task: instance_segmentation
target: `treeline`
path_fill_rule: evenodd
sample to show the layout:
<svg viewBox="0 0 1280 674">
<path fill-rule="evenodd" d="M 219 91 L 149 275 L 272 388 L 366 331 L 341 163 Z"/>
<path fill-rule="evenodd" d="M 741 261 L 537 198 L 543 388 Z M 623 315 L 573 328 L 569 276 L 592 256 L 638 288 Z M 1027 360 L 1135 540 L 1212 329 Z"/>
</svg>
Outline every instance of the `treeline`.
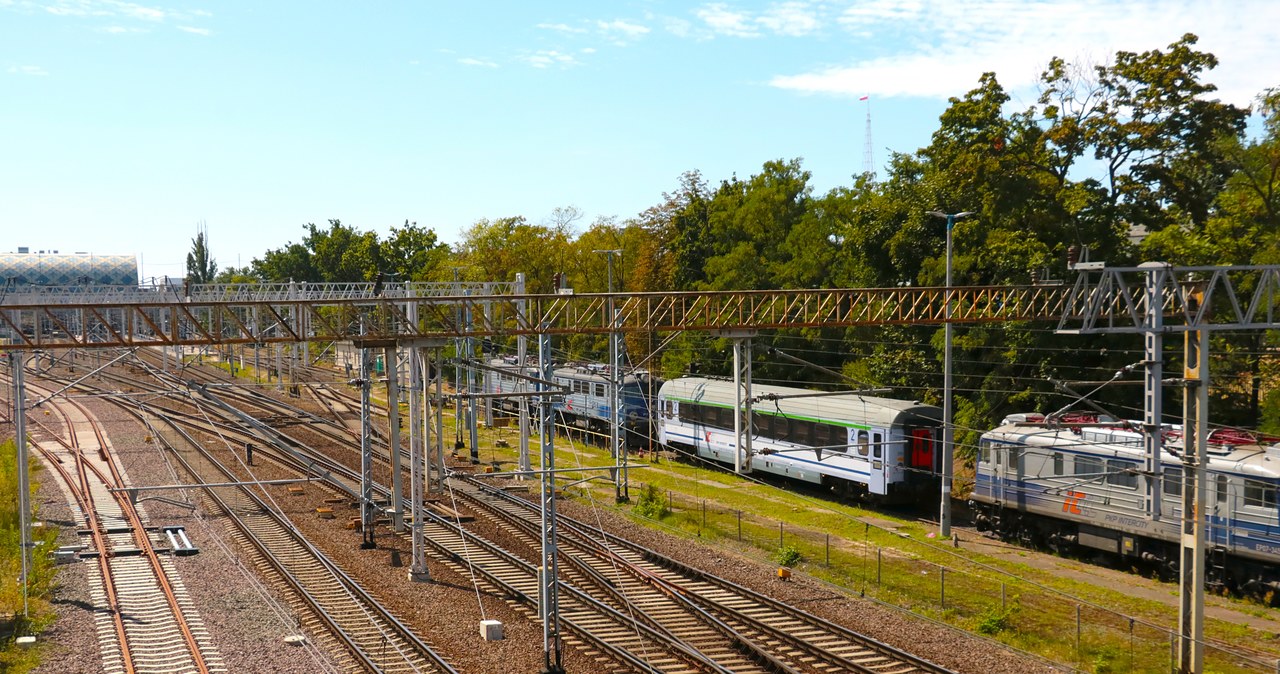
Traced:
<svg viewBox="0 0 1280 674">
<path fill-rule="evenodd" d="M 523 271 L 530 292 L 550 292 L 552 272 L 560 271 L 579 292 L 606 290 L 606 249 L 624 250 L 614 267 L 615 287 L 629 291 L 716 290 L 943 285 L 945 272 L 945 221 L 926 212 L 974 212 L 954 226 L 954 285 L 1026 284 L 1033 279 L 1070 279 L 1065 260 L 1068 246 L 1087 248 L 1092 259 L 1120 266 L 1158 259 L 1181 265 L 1280 263 L 1280 89 L 1261 92 L 1252 110 L 1216 100 L 1207 77 L 1218 60 L 1195 48 L 1197 37 L 1189 34 L 1162 50 L 1118 53 L 1106 66 L 1052 60 L 1040 78 L 1038 101 L 1024 110 L 1009 109 L 1010 97 L 991 72 L 963 97 L 951 99 L 927 147 L 892 156 L 883 175 L 858 175 L 851 184 L 815 195 L 800 159 L 767 161 L 757 175 L 711 183 L 696 171 L 687 172 L 657 204 L 628 220 L 600 219 L 578 232 L 582 213 L 572 208 L 556 210 L 549 223 L 535 224 L 520 216 L 480 221 L 465 230 L 455 247 L 439 241 L 434 231 L 407 222 L 384 240 L 333 219 L 326 228 L 308 224 L 303 241 L 268 251 L 246 268 L 223 271 L 217 280 L 368 281 L 380 274 L 395 281 L 510 280 Z M 1139 339 L 1055 336 L 1051 325 L 1007 323 L 958 327 L 955 337 L 957 427 L 979 433 L 1009 411 L 1051 410 L 1070 399 L 1056 393 L 1050 379 L 1094 383 L 1143 358 Z M 845 373 L 848 379 L 891 388 L 896 396 L 937 402 L 941 379 L 941 327 L 886 326 L 873 328 L 789 330 L 759 337 L 755 369 L 756 380 L 838 382 L 818 372 L 809 373 L 766 352 L 769 346 Z M 1273 346 L 1265 333 L 1220 336 L 1214 343 L 1214 423 L 1280 427 L 1280 416 L 1264 403 Z M 670 376 L 693 371 L 726 375 L 732 362 L 727 342 L 689 332 L 666 345 L 655 368 Z M 1098 398 L 1127 418 L 1141 417 L 1141 387 L 1117 385 L 1102 389 Z M 603 341 L 584 337 L 562 345 L 577 357 L 602 357 Z M 631 359 L 642 360 L 663 336 L 631 336 Z M 1182 344 L 1167 340 L 1166 372 L 1177 372 Z M 1264 121 L 1251 135 L 1245 124 L 1252 113 Z"/>
</svg>

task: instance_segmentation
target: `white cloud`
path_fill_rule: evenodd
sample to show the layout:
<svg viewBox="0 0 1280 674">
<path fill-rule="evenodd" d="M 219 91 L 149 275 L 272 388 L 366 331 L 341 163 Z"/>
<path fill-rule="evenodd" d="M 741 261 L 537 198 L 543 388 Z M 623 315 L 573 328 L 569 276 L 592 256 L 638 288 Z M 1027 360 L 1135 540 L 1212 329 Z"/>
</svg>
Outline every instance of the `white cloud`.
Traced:
<svg viewBox="0 0 1280 674">
<path fill-rule="evenodd" d="M 20 66 L 10 66 L 7 71 L 12 74 L 35 76 L 45 76 L 49 74 L 45 69 L 39 66 L 31 65 L 24 65 Z"/>
<path fill-rule="evenodd" d="M 572 55 L 562 52 L 554 50 L 541 50 L 519 58 L 535 68 L 548 68 L 554 66 L 558 66 L 563 68 L 577 65 L 578 61 Z"/>
<path fill-rule="evenodd" d="M 48 0 L 45 4 L 30 0 L 21 4 L 30 7 L 40 7 L 46 12 L 57 16 L 80 17 L 98 17 L 154 23 L 158 23 L 170 20 L 186 21 L 211 17 L 212 13 L 202 9 L 178 10 L 117 0 Z M 0 6 L 16 6 L 8 0 L 0 0 Z"/>
<path fill-rule="evenodd" d="M 616 44 L 622 45 L 639 38 L 650 32 L 649 27 L 619 19 L 609 22 L 597 20 L 596 25 L 603 34 L 613 39 Z"/>
<path fill-rule="evenodd" d="M 1201 76 L 1219 86 L 1218 98 L 1243 106 L 1263 87 L 1275 85 L 1273 73 L 1259 64 L 1278 62 L 1280 54 L 1268 26 L 1280 24 L 1280 4 L 1266 0 L 1238 0 L 1227 12 L 1218 4 L 1187 0 L 883 0 L 857 0 L 841 11 L 837 23 L 849 36 L 860 40 L 871 39 L 883 54 L 847 64 L 831 64 L 806 72 L 774 76 L 770 85 L 809 94 L 945 97 L 959 96 L 975 86 L 982 71 L 994 71 L 1007 91 L 1031 93 L 1047 61 L 1054 56 L 1077 62 L 1107 60 L 1118 50 L 1138 52 L 1165 47 L 1190 31 L 1202 38 L 1195 48 L 1218 56 L 1220 67 Z"/>
<path fill-rule="evenodd" d="M 147 30 L 139 27 L 129 27 L 117 25 L 112 25 L 97 29 L 99 32 L 103 32 L 111 34 L 117 34 L 138 33 L 147 32 Z"/>
<path fill-rule="evenodd" d="M 755 27 L 750 15 L 744 12 L 732 11 L 723 3 L 712 3 L 695 11 L 695 15 L 705 23 L 715 33 L 739 37 L 757 37 L 761 34 Z"/>
<path fill-rule="evenodd" d="M 205 36 L 211 35 L 212 31 L 209 29 L 186 26 L 178 26 L 177 28 L 182 31 L 194 34 Z"/>
<path fill-rule="evenodd" d="M 465 65 L 474 66 L 493 68 L 498 68 L 498 63 L 474 58 L 466 57 L 458 59 L 458 63 Z"/>
<path fill-rule="evenodd" d="M 803 2 L 786 2 L 774 6 L 765 11 L 757 20 L 759 24 L 774 33 L 795 37 L 805 36 L 814 33 L 820 28 L 821 22 L 816 11 Z"/>
<path fill-rule="evenodd" d="M 548 23 L 540 23 L 535 26 L 540 29 L 542 29 L 565 33 L 572 33 L 579 34 L 588 32 L 585 28 L 573 27 L 563 23 L 558 23 L 554 24 Z"/>
<path fill-rule="evenodd" d="M 596 48 L 590 47 L 586 47 L 579 50 L 584 54 L 593 54 L 597 52 Z"/>
</svg>

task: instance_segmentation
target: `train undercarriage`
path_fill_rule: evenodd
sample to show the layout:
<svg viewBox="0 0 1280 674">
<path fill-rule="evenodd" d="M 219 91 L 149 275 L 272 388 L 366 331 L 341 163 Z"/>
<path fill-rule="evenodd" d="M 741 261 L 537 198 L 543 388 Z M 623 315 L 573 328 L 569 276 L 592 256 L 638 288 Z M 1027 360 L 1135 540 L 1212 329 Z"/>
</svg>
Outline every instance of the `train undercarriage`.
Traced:
<svg viewBox="0 0 1280 674">
<path fill-rule="evenodd" d="M 970 500 L 968 504 L 975 528 L 984 534 L 1031 548 L 1098 562 L 1107 566 L 1153 575 L 1167 582 L 1178 580 L 1181 554 L 1179 543 L 1029 513 Z M 1205 586 L 1212 591 L 1252 597 L 1273 605 L 1280 605 L 1280 571 L 1270 565 L 1232 554 L 1225 547 L 1209 545 L 1206 549 Z"/>
</svg>

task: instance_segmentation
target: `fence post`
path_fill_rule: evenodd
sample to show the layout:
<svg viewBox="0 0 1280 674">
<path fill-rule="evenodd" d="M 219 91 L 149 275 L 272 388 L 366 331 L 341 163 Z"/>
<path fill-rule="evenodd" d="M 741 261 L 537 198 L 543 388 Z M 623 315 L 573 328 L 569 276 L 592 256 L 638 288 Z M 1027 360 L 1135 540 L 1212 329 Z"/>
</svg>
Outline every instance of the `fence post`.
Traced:
<svg viewBox="0 0 1280 674">
<path fill-rule="evenodd" d="M 940 606 L 945 612 L 945 567 L 940 567 Z"/>
<path fill-rule="evenodd" d="M 701 502 L 702 519 L 702 523 L 701 525 L 702 529 L 706 529 L 706 501 L 704 497 Z"/>
<path fill-rule="evenodd" d="M 779 523 L 779 550 L 784 546 L 784 522 L 780 520 Z"/>
<path fill-rule="evenodd" d="M 742 515 L 742 511 L 737 509 L 737 538 L 740 543 L 742 539 L 742 520 L 741 522 Z"/>
<path fill-rule="evenodd" d="M 830 567 L 830 534 L 827 532 L 825 540 L 825 558 L 826 556 L 825 565 Z"/>
<path fill-rule="evenodd" d="M 1081 604 L 1076 604 L 1076 642 L 1075 646 L 1077 659 L 1078 661 L 1080 657 L 1081 639 Z"/>
<path fill-rule="evenodd" d="M 1006 590 L 1006 584 L 1002 580 L 1001 585 L 1001 607 L 1002 613 L 1007 611 Z"/>
<path fill-rule="evenodd" d="M 881 584 L 881 558 L 882 548 L 877 547 L 877 579 L 876 583 L 878 588 Z"/>
<path fill-rule="evenodd" d="M 674 512 L 673 499 L 671 490 L 668 490 L 668 510 Z"/>
</svg>

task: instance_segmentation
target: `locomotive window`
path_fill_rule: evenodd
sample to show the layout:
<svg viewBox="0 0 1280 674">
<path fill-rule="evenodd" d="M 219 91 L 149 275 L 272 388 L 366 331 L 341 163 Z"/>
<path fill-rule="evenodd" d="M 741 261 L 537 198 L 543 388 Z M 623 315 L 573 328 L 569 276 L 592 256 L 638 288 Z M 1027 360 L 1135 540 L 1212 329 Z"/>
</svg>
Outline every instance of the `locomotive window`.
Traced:
<svg viewBox="0 0 1280 674">
<path fill-rule="evenodd" d="M 873 456 L 878 459 L 882 457 L 883 453 L 882 434 L 878 432 L 875 432 L 872 437 Z"/>
<path fill-rule="evenodd" d="M 1276 491 L 1275 486 L 1256 480 L 1245 480 L 1244 487 L 1244 505 L 1272 508 L 1276 507 Z"/>
<path fill-rule="evenodd" d="M 1163 494 L 1176 496 L 1181 493 L 1181 468 L 1177 467 L 1163 467 Z"/>
<path fill-rule="evenodd" d="M 1055 452 L 1053 455 L 1053 475 L 1059 476 L 1064 474 L 1064 459 L 1063 454 L 1059 452 Z"/>
<path fill-rule="evenodd" d="M 674 408 L 675 406 L 674 401 L 668 399 L 664 401 L 664 411 L 666 419 L 674 419 Z"/>
<path fill-rule="evenodd" d="M 979 460 L 982 463 L 991 463 L 992 455 L 992 448 L 989 442 L 985 441 L 981 443 L 979 453 L 980 451 Z"/>
<path fill-rule="evenodd" d="M 1136 488 L 1137 484 L 1137 475 L 1126 470 L 1130 467 L 1127 462 L 1110 460 L 1106 461 L 1107 469 L 1106 483 L 1127 488 Z"/>
<path fill-rule="evenodd" d="M 867 456 L 869 452 L 869 433 L 864 430 L 859 430 L 857 436 L 858 454 L 861 456 Z"/>
<path fill-rule="evenodd" d="M 1227 502 L 1227 478 L 1223 474 L 1216 477 L 1216 497 L 1217 503 L 1222 504 Z"/>
</svg>

